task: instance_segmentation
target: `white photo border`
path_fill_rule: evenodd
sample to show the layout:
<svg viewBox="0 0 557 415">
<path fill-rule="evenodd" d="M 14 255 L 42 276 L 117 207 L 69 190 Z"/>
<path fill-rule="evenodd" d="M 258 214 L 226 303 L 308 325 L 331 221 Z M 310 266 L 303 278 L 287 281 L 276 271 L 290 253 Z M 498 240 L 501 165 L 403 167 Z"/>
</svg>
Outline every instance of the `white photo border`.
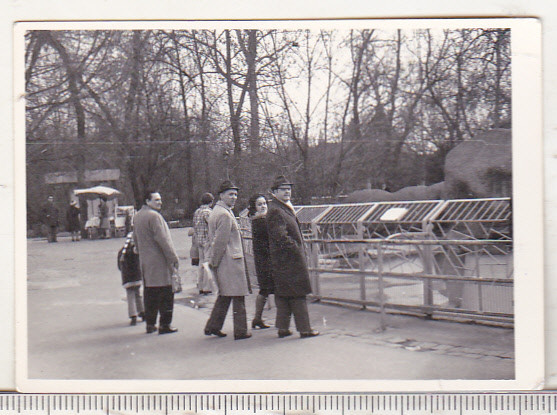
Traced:
<svg viewBox="0 0 557 415">
<path fill-rule="evenodd" d="M 539 389 L 544 387 L 544 372 L 543 209 L 543 178 L 541 24 L 536 18 L 454 19 L 357 19 L 321 20 L 175 21 L 19 22 L 14 27 L 14 46 L 15 176 L 15 197 L 16 343 L 16 387 L 23 392 L 59 393 L 152 392 L 333 392 L 525 390 Z M 24 69 L 24 35 L 27 30 L 145 29 L 187 29 L 212 27 L 225 28 L 406 28 L 472 28 L 483 27 L 511 29 L 512 63 L 513 206 L 515 328 L 515 380 L 509 380 L 297 380 L 216 380 L 93 380 L 41 380 L 28 378 L 26 251 L 25 142 Z"/>
</svg>

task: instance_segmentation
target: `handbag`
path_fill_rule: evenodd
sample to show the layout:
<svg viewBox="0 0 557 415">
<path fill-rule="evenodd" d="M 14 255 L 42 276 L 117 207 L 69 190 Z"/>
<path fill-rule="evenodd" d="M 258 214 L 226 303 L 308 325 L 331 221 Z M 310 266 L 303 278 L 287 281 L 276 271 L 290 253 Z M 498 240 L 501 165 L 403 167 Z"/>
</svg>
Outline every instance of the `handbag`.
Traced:
<svg viewBox="0 0 557 415">
<path fill-rule="evenodd" d="M 172 287 L 173 293 L 178 293 L 182 292 L 182 286 L 181 277 L 177 269 L 173 270 L 173 271 L 171 279 L 172 283 Z"/>
<path fill-rule="evenodd" d="M 192 266 L 198 266 L 199 264 L 199 250 L 200 248 L 196 237 L 194 232 L 192 239 L 192 245 L 190 249 L 190 253 L 191 261 Z"/>
<path fill-rule="evenodd" d="M 204 262 L 201 264 L 202 270 L 202 278 L 199 282 L 200 287 L 197 287 L 201 290 L 207 291 L 211 291 L 211 292 L 216 290 L 216 284 L 213 272 L 210 268 L 208 262 Z"/>
</svg>

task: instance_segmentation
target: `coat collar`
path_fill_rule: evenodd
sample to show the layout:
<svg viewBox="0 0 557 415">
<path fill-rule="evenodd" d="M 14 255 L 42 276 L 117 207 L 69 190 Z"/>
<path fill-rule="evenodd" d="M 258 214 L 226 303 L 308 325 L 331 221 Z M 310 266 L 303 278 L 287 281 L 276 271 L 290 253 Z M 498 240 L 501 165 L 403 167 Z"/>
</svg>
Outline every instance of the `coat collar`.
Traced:
<svg viewBox="0 0 557 415">
<path fill-rule="evenodd" d="M 160 214 L 160 212 L 155 209 L 154 209 L 149 206 L 145 204 L 144 204 L 141 209 L 141 210 L 148 211 L 152 211 Z"/>
<path fill-rule="evenodd" d="M 231 208 L 223 202 L 224 201 L 218 200 L 215 206 L 219 206 L 227 210 L 233 217 L 234 215 L 234 214 Z"/>
<path fill-rule="evenodd" d="M 295 217 L 296 217 L 294 210 L 288 205 L 278 199 L 273 195 L 272 197 L 273 197 L 272 201 L 275 205 L 279 207 L 285 211 L 289 214 Z"/>
</svg>

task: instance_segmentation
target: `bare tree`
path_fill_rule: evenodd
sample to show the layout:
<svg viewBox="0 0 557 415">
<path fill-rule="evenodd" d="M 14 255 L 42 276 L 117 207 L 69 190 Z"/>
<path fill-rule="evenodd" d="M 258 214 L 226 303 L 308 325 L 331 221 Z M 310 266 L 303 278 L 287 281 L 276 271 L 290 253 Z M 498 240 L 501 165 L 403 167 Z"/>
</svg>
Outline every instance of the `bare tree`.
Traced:
<svg viewBox="0 0 557 415">
<path fill-rule="evenodd" d="M 439 172 L 447 150 L 483 129 L 509 125 L 511 113 L 510 31 L 506 29 L 477 29 L 457 30 L 350 30 L 344 31 L 270 30 L 84 31 L 28 32 L 25 59 L 27 155 L 33 178 L 52 171 L 76 170 L 82 184 L 85 169 L 119 167 L 123 173 L 121 183 L 139 204 L 144 187 L 157 183 L 164 187 L 172 203 L 184 200 L 187 213 L 193 209 L 196 197 L 229 174 L 245 188 L 263 190 L 277 170 L 296 177 L 300 199 L 307 204 L 314 196 L 335 195 L 368 186 L 396 188 L 443 177 Z M 40 184 L 29 180 L 28 191 L 41 194 Z"/>
</svg>

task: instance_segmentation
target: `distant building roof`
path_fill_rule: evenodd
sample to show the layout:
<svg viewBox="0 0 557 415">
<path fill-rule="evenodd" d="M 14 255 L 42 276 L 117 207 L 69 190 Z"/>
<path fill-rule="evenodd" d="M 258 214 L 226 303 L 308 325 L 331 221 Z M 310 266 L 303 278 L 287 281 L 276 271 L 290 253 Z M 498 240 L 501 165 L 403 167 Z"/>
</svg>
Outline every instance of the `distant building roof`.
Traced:
<svg viewBox="0 0 557 415">
<path fill-rule="evenodd" d="M 120 169 L 100 169 L 98 170 L 85 170 L 84 175 L 84 179 L 86 182 L 111 181 L 119 180 L 120 176 Z M 69 172 L 55 172 L 44 174 L 46 184 L 76 183 L 78 182 L 76 170 Z"/>
</svg>

